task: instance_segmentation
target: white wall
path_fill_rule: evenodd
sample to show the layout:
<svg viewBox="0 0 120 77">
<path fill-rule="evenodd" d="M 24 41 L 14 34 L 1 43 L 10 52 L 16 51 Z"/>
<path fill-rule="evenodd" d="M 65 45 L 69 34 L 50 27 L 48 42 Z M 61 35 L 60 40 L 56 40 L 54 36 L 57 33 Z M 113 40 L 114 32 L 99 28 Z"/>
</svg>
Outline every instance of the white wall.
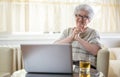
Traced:
<svg viewBox="0 0 120 77">
<path fill-rule="evenodd" d="M 101 41 L 105 46 L 110 47 L 120 47 L 120 38 L 102 38 Z"/>
</svg>

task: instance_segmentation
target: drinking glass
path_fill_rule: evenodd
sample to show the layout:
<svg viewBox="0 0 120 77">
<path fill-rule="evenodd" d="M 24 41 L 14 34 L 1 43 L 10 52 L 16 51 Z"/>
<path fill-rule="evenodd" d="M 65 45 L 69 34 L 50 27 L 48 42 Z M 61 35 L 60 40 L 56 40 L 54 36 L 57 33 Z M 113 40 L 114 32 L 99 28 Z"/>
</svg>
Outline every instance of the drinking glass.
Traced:
<svg viewBox="0 0 120 77">
<path fill-rule="evenodd" d="M 81 59 L 79 62 L 79 77 L 90 77 L 90 68 L 91 64 L 90 63 L 90 59 L 89 55 L 87 55 L 82 58 Z"/>
</svg>

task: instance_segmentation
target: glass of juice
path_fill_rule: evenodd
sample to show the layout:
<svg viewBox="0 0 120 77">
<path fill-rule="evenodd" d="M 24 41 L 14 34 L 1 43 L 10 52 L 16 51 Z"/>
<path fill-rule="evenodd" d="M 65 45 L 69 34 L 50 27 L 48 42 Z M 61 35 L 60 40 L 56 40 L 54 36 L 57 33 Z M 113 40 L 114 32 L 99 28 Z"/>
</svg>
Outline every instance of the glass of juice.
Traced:
<svg viewBox="0 0 120 77">
<path fill-rule="evenodd" d="M 90 77 L 90 65 L 91 67 L 90 58 L 88 54 L 87 56 L 86 56 L 82 59 L 79 61 L 79 77 Z"/>
</svg>

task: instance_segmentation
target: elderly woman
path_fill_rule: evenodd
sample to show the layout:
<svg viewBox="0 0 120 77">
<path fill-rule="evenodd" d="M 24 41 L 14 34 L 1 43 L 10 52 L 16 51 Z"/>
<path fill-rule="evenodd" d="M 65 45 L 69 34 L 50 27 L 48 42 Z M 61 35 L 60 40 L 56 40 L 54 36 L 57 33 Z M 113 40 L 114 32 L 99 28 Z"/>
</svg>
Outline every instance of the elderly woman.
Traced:
<svg viewBox="0 0 120 77">
<path fill-rule="evenodd" d="M 73 54 L 73 60 L 78 60 L 78 55 L 80 60 L 80 58 L 85 58 L 86 55 L 90 55 L 89 56 L 91 60 L 92 65 L 95 67 L 96 67 L 96 56 L 98 52 L 98 51 L 101 47 L 101 45 L 99 41 L 100 39 L 99 35 L 95 30 L 90 28 L 87 26 L 90 22 L 94 14 L 93 10 L 90 6 L 86 4 L 81 4 L 83 5 L 78 5 L 75 9 L 74 14 L 75 16 L 76 26 L 72 28 L 69 28 L 65 30 L 64 31 L 62 34 L 62 36 L 56 41 L 54 42 L 59 44 L 64 43 L 68 43 L 72 44 Z"/>
</svg>

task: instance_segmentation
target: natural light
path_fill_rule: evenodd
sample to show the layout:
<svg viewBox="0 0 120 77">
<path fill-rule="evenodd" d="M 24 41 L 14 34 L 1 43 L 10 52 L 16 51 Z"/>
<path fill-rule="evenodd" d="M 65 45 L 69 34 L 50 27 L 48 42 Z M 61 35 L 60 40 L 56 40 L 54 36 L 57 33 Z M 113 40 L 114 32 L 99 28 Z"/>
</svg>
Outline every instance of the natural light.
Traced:
<svg viewBox="0 0 120 77">
<path fill-rule="evenodd" d="M 120 11 L 119 9 L 120 5 L 120 1 L 118 0 L 28 0 L 12 0 L 14 1 L 1 0 L 0 3 L 0 11 L 1 9 L 0 16 L 0 33 L 19 33 L 23 34 L 26 33 L 30 34 L 33 33 L 42 34 L 46 33 L 51 34 L 58 33 L 62 32 L 65 28 L 69 27 L 73 27 L 75 26 L 74 13 L 73 15 L 74 11 L 76 5 L 84 3 L 88 4 L 92 6 L 95 12 L 95 15 L 89 26 L 97 30 L 102 33 L 116 33 L 120 32 L 120 25 L 119 27 L 120 21 L 119 23 L 120 17 Z"/>
</svg>

